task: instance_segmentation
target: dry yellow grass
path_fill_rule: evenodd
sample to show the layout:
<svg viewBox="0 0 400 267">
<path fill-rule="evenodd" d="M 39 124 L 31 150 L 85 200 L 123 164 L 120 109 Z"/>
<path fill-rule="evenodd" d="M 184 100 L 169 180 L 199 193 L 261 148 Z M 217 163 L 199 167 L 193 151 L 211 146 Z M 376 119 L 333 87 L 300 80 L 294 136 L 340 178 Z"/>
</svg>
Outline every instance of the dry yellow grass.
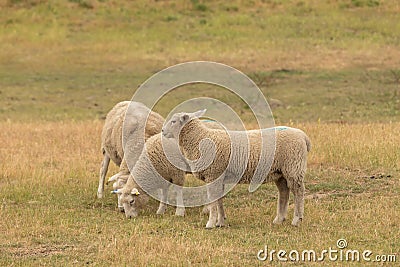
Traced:
<svg viewBox="0 0 400 267">
<path fill-rule="evenodd" d="M 3 182 L 8 181 L 12 182 L 19 181 L 36 184 L 45 183 L 56 183 L 68 179 L 70 174 L 90 174 L 93 178 L 94 172 L 97 172 L 100 159 L 100 134 L 103 123 L 99 121 L 93 122 L 58 122 L 6 123 L 2 123 L 0 136 L 3 141 L 1 146 L 2 178 Z M 82 181 L 91 180 L 85 176 L 80 178 Z"/>
<path fill-rule="evenodd" d="M 97 177 L 101 159 L 99 140 L 102 121 L 72 122 L 0 123 L 0 159 L 1 163 L 0 180 L 0 227 L 4 234 L 0 235 L 0 265 L 68 265 L 72 264 L 115 265 L 216 265 L 221 266 L 268 265 L 268 262 L 259 262 L 255 254 L 266 245 L 273 249 L 297 250 L 308 249 L 320 250 L 335 246 L 337 238 L 345 238 L 352 249 L 370 249 L 376 254 L 393 254 L 399 256 L 399 204 L 400 183 L 399 179 L 400 161 L 400 123 L 382 124 L 327 124 L 309 123 L 295 126 L 305 130 L 314 144 L 309 160 L 309 169 L 306 180 L 307 193 L 305 222 L 300 228 L 291 227 L 289 222 L 277 227 L 271 224 L 276 208 L 276 190 L 273 185 L 265 185 L 253 194 L 248 194 L 246 186 L 239 186 L 225 198 L 229 227 L 209 231 L 204 229 L 206 218 L 199 208 L 188 209 L 186 218 L 175 218 L 171 209 L 162 217 L 154 216 L 156 203 L 152 202 L 139 219 L 127 220 L 116 210 L 113 195 L 101 200 L 96 199 Z M 325 260 L 326 264 L 340 264 Z M 113 166 L 110 173 L 117 170 Z"/>
<path fill-rule="evenodd" d="M 313 141 L 315 153 L 311 153 L 311 164 L 315 163 L 324 166 L 330 166 L 338 168 L 365 171 L 391 171 L 400 169 L 400 134 L 400 123 L 394 123 L 339 124 L 307 124 L 297 126 L 304 129 Z"/>
</svg>

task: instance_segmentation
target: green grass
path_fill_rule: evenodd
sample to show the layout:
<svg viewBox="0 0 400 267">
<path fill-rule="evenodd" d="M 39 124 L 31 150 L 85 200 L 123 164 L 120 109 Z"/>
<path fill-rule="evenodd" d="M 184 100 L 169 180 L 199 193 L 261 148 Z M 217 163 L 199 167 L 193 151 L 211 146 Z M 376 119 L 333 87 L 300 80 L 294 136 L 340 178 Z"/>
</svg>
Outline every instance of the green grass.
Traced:
<svg viewBox="0 0 400 267">
<path fill-rule="evenodd" d="M 399 233 L 400 116 L 400 4 L 395 0 L 283 1 L 279 0 L 249 1 L 186 1 L 6 0 L 0 2 L 0 172 L 0 266 L 82 265 L 103 266 L 147 265 L 152 266 L 269 266 L 270 262 L 258 262 L 255 254 L 266 245 L 271 249 L 321 250 L 336 247 L 336 240 L 346 238 L 350 249 L 371 250 L 375 254 L 395 254 L 399 262 Z M 175 218 L 173 207 L 163 216 L 155 216 L 157 203 L 153 200 L 138 219 L 128 220 L 117 210 L 114 196 L 108 195 L 99 201 L 95 195 L 100 164 L 100 134 L 104 116 L 116 102 L 132 98 L 137 87 L 153 74 L 171 65 L 192 60 L 209 60 L 228 64 L 245 73 L 257 83 L 267 99 L 279 99 L 281 104 L 272 108 L 276 123 L 302 128 L 310 136 L 313 146 L 308 162 L 304 224 L 296 229 L 287 222 L 280 226 L 272 225 L 276 207 L 277 189 L 269 183 L 250 195 L 244 185 L 237 186 L 225 199 L 228 227 L 208 231 L 204 229 L 207 218 L 199 208 L 187 209 L 186 218 Z M 215 86 L 192 85 L 179 88 L 160 101 L 154 109 L 165 116 L 176 105 L 189 98 L 211 96 L 230 104 L 248 125 L 254 125 L 250 111 L 240 99 Z M 343 262 L 330 262 L 325 260 L 323 264 L 335 266 L 348 265 Z M 111 166 L 109 174 L 117 172 L 117 168 Z M 289 222 L 294 209 L 289 206 Z M 275 260 L 272 265 L 285 265 Z M 305 267 L 313 263 L 297 263 Z M 366 261 L 355 265 L 365 266 Z"/>
<path fill-rule="evenodd" d="M 10 67 L 24 68 L 41 72 L 57 69 L 85 71 L 104 71 L 117 70 L 125 72 L 146 74 L 178 62 L 193 60 L 209 60 L 220 61 L 249 72 L 267 69 L 340 68 L 344 66 L 383 67 L 397 64 L 392 55 L 398 55 L 399 38 L 397 34 L 400 30 L 399 15 L 399 7 L 397 1 L 385 1 L 376 6 L 363 5 L 355 6 L 346 0 L 324 3 L 308 0 L 295 3 L 284 1 L 258 1 L 228 5 L 223 2 L 207 2 L 190 3 L 186 1 L 170 2 L 155 2 L 150 5 L 145 1 L 124 1 L 116 5 L 108 1 L 101 2 L 95 1 L 24 1 L 14 4 L 3 4 L 0 22 L 1 49 L 8 52 L 1 55 L 0 61 Z M 80 3 L 91 3 L 94 8 L 86 8 Z"/>
<path fill-rule="evenodd" d="M 356 69 L 339 71 L 292 71 L 252 72 L 248 74 L 259 86 L 266 97 L 281 100 L 284 104 L 273 109 L 274 117 L 277 123 L 285 124 L 290 121 L 305 122 L 314 122 L 318 121 L 329 122 L 349 122 L 398 121 L 400 114 L 400 84 L 394 70 L 370 71 Z M 93 76 L 89 73 L 60 74 L 54 73 L 45 76 L 5 71 L 6 75 L 0 82 L 0 120 L 30 120 L 34 119 L 49 120 L 75 120 L 103 118 L 113 105 L 119 101 L 131 99 L 137 87 L 149 77 L 124 73 L 97 73 Z M 156 108 L 163 116 L 167 115 L 171 107 L 191 98 L 210 95 L 228 103 L 236 110 L 243 110 L 245 121 L 250 121 L 250 110 L 246 110 L 243 102 L 232 94 L 215 86 L 194 86 L 183 86 L 172 92 L 160 102 Z"/>
<path fill-rule="evenodd" d="M 292 3 L 284 1 L 255 1 L 251 3 L 231 3 L 200 1 L 184 2 L 155 2 L 150 5 L 145 1 L 123 1 L 116 5 L 108 1 L 5 1 L 0 11 L 0 49 L 8 52 L 0 54 L 0 120 L 74 120 L 102 118 L 116 102 L 131 98 L 136 88 L 154 73 L 173 64 L 193 60 L 209 60 L 221 62 L 237 68 L 247 74 L 259 84 L 267 98 L 280 99 L 285 105 L 273 111 L 278 124 L 292 121 L 341 121 L 352 122 L 375 121 L 394 121 L 398 119 L 400 107 L 399 98 L 399 68 L 398 63 L 400 40 L 399 8 L 397 1 L 334 1 L 327 3 L 309 0 Z M 196 95 L 210 94 L 223 100 L 228 98 L 234 108 L 244 108 L 240 101 L 210 87 Z M 188 89 L 172 94 L 171 99 L 176 103 L 197 94 Z M 157 109 L 164 115 L 168 112 L 169 106 L 162 105 Z"/>
</svg>

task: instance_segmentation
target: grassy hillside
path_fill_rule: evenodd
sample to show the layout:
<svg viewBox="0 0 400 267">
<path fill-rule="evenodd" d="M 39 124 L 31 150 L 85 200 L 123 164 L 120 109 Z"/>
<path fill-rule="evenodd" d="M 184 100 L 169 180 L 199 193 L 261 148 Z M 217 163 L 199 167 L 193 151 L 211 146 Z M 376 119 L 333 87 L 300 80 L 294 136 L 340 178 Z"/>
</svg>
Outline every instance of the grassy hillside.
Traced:
<svg viewBox="0 0 400 267">
<path fill-rule="evenodd" d="M 259 262 L 256 253 L 266 245 L 271 249 L 298 250 L 312 249 L 319 252 L 330 247 L 336 249 L 337 239 L 347 239 L 349 249 L 371 250 L 373 260 L 378 255 L 394 255 L 399 262 L 400 125 L 400 3 L 396 0 L 297 0 L 210 1 L 42 0 L 0 0 L 0 219 L 0 266 L 82 266 L 192 266 L 255 266 L 284 265 L 279 262 Z M 240 70 L 253 79 L 271 102 L 276 123 L 301 128 L 309 135 L 313 145 L 308 164 L 304 225 L 296 229 L 287 222 L 280 226 L 272 225 L 276 207 L 277 191 L 274 185 L 264 185 L 253 194 L 249 194 L 246 186 L 238 186 L 225 198 L 228 227 L 209 231 L 204 229 L 207 218 L 199 208 L 188 209 L 186 218 L 176 218 L 171 207 L 163 217 L 155 215 L 157 203 L 153 200 L 138 219 L 128 220 L 117 210 L 114 196 L 107 194 L 103 200 L 96 199 L 97 181 L 101 159 L 100 136 L 104 116 L 117 101 L 130 99 L 138 86 L 155 73 L 171 65 L 192 60 L 210 60 L 227 64 Z M 229 104 L 248 124 L 253 125 L 249 111 L 238 98 L 215 86 L 192 85 L 178 88 L 159 102 L 155 110 L 165 115 L 181 101 L 200 96 L 215 97 Z M 326 259 L 324 265 L 343 266 L 351 263 L 341 261 L 331 262 Z M 377 266 L 384 263 L 360 261 L 352 264 Z M 315 262 L 298 262 L 300 266 L 319 265 Z M 118 170 L 112 165 L 108 175 Z M 289 206 L 289 222 L 294 209 Z"/>
<path fill-rule="evenodd" d="M 234 1 L 228 4 L 223 1 L 46 1 L 37 0 L 24 1 L 11 0 L 2 2 L 0 12 L 0 65 L 0 120 L 29 120 L 36 118 L 48 120 L 101 118 L 117 101 L 131 98 L 136 87 L 157 71 L 176 63 L 195 60 L 211 60 L 231 65 L 246 73 L 260 85 L 267 98 L 281 99 L 285 105 L 276 110 L 276 119 L 281 122 L 296 121 L 363 121 L 367 120 L 382 121 L 397 120 L 399 115 L 400 57 L 400 8 L 397 1 L 354 0 L 320 1 Z M 176 94 L 173 98 L 186 99 L 187 91 Z"/>
</svg>

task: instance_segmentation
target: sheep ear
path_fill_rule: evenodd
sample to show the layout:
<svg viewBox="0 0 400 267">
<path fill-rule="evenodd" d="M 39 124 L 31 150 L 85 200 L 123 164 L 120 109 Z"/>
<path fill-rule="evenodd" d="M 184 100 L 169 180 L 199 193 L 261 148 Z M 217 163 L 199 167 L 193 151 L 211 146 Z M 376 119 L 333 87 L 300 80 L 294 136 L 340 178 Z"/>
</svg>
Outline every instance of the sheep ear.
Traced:
<svg viewBox="0 0 400 267">
<path fill-rule="evenodd" d="M 189 115 L 187 114 L 183 114 L 182 116 L 181 114 L 180 121 L 182 123 L 184 123 L 188 121 L 189 119 Z"/>
<path fill-rule="evenodd" d="M 136 196 L 140 194 L 137 188 L 133 188 L 131 192 L 132 195 L 136 195 Z"/>
<path fill-rule="evenodd" d="M 205 114 L 207 110 L 208 109 L 202 109 L 204 110 L 200 110 L 193 113 L 193 116 L 199 118 Z"/>
</svg>

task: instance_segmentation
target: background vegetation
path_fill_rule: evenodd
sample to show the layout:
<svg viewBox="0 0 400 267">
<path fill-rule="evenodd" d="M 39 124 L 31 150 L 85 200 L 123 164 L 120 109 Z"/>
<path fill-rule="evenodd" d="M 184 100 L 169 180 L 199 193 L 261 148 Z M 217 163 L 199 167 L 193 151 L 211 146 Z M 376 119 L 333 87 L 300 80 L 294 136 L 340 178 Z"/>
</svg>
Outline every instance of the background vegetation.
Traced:
<svg viewBox="0 0 400 267">
<path fill-rule="evenodd" d="M 42 265 L 198 265 L 237 266 L 270 265 L 257 260 L 256 253 L 266 245 L 272 249 L 321 250 L 336 247 L 336 239 L 346 238 L 349 249 L 372 250 L 374 254 L 395 254 L 399 262 L 400 233 L 399 228 L 400 150 L 400 4 L 397 0 L 257 1 L 182 1 L 0 0 L 0 218 L 0 265 L 11 266 Z M 127 220 L 117 211 L 114 197 L 110 195 L 101 200 L 96 199 L 97 179 L 101 158 L 99 146 L 102 120 L 109 109 L 118 101 L 130 99 L 138 85 L 158 71 L 173 64 L 194 60 L 212 60 L 230 65 L 249 75 L 259 86 L 272 105 L 276 123 L 299 127 L 309 134 L 313 144 L 306 181 L 307 195 L 304 224 L 298 229 L 287 224 L 272 226 L 276 205 L 277 190 L 272 185 L 266 185 L 251 195 L 245 186 L 239 186 L 225 199 L 229 227 L 209 231 L 204 229 L 207 218 L 199 208 L 188 209 L 186 218 L 175 218 L 172 207 L 164 217 L 154 215 L 157 203 L 152 202 L 139 219 Z M 240 100 L 212 86 L 178 88 L 157 105 L 156 110 L 165 115 L 176 104 L 188 98 L 206 95 L 222 99 L 243 115 L 249 126 L 254 123 Z M 324 264 L 343 265 L 335 263 L 325 260 Z M 109 173 L 118 170 L 113 166 Z"/>
</svg>

